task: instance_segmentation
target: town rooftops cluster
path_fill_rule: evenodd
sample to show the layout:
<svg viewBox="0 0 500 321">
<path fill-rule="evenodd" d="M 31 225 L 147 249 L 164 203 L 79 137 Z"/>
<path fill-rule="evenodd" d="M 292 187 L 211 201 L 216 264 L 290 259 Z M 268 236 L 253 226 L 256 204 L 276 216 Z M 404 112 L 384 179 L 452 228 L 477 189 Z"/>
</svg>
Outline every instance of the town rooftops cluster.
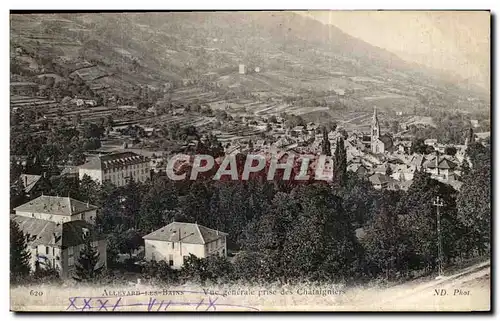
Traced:
<svg viewBox="0 0 500 321">
<path fill-rule="evenodd" d="M 89 161 L 81 166 L 79 168 L 86 169 L 96 169 L 101 170 L 114 168 L 118 168 L 131 165 L 143 163 L 149 160 L 145 157 L 132 152 L 119 152 L 121 153 L 116 153 L 94 157 Z"/>
<path fill-rule="evenodd" d="M 180 242 L 192 244 L 206 244 L 218 239 L 222 236 L 227 236 L 228 234 L 199 225 L 195 223 L 189 223 L 173 222 L 143 237 L 143 239 L 173 242 Z"/>
<path fill-rule="evenodd" d="M 42 213 L 56 215 L 60 215 L 69 216 L 88 211 L 97 209 L 97 207 L 88 203 L 85 203 L 69 197 L 49 196 L 43 195 L 17 207 L 13 210 L 21 212 Z"/>
</svg>

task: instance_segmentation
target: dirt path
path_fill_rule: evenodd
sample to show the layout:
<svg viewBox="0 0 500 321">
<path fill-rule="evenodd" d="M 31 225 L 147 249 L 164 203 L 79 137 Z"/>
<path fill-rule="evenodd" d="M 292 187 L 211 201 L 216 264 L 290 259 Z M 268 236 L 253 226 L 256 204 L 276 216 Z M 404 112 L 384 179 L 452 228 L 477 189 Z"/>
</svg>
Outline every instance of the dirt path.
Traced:
<svg viewBox="0 0 500 321">
<path fill-rule="evenodd" d="M 432 311 L 448 311 L 452 310 L 467 311 L 482 311 L 489 310 L 490 306 L 490 261 L 486 261 L 472 266 L 452 275 L 445 276 L 441 278 L 428 281 L 414 281 L 385 289 L 367 289 L 362 297 L 369 296 L 355 303 L 358 307 L 366 304 L 366 310 L 409 310 Z"/>
</svg>

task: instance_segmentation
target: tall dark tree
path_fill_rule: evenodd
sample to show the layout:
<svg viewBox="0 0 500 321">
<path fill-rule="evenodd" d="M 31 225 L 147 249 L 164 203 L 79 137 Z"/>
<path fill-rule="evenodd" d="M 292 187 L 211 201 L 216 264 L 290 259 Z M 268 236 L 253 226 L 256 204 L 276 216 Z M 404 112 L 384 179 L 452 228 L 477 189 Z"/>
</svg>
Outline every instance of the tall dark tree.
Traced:
<svg viewBox="0 0 500 321">
<path fill-rule="evenodd" d="M 30 273 L 30 261 L 31 255 L 28 249 L 27 244 L 26 238 L 24 234 L 19 227 L 18 223 L 12 220 L 10 222 L 10 273 L 11 277 L 15 279 L 26 276 Z"/>
<path fill-rule="evenodd" d="M 100 255 L 98 251 L 92 244 L 93 237 L 89 234 L 84 239 L 83 249 L 80 251 L 78 261 L 75 265 L 75 274 L 74 279 L 78 281 L 92 281 L 96 279 L 102 273 L 104 266 L 98 266 L 99 262 Z"/>
<path fill-rule="evenodd" d="M 347 156 L 343 138 L 337 138 L 337 144 L 333 161 L 334 162 L 333 167 L 334 168 L 333 173 L 333 183 L 339 186 L 344 186 L 346 182 L 347 178 Z"/>
<path fill-rule="evenodd" d="M 18 180 L 14 182 L 10 189 L 10 206 L 11 210 L 16 207 L 23 204 L 28 200 L 25 191 L 25 189 L 23 181 L 19 177 Z"/>
<path fill-rule="evenodd" d="M 328 137 L 328 133 L 325 127 L 323 127 L 322 131 L 323 139 L 321 144 L 322 154 L 323 155 L 331 156 L 331 145 Z"/>
</svg>

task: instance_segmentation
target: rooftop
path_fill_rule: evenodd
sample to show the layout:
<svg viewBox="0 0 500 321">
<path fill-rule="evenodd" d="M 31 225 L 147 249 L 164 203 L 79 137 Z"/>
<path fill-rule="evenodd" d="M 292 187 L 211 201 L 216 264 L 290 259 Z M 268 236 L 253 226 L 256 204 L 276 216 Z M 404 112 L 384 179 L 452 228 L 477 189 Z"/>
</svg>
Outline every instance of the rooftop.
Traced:
<svg viewBox="0 0 500 321">
<path fill-rule="evenodd" d="M 69 197 L 49 196 L 43 195 L 17 207 L 13 210 L 22 212 L 43 213 L 55 215 L 60 215 L 69 216 L 84 212 L 98 209 L 97 206 L 82 202 L 78 200 Z"/>
<path fill-rule="evenodd" d="M 25 192 L 28 193 L 32 190 L 40 179 L 42 177 L 39 175 L 21 174 L 19 179 L 23 184 Z"/>
<path fill-rule="evenodd" d="M 120 167 L 147 162 L 150 161 L 145 157 L 132 152 L 118 152 L 120 153 L 115 153 L 94 157 L 89 161 L 79 167 L 85 169 L 98 169 L 100 170 Z"/>
<path fill-rule="evenodd" d="M 182 242 L 192 244 L 205 244 L 216 240 L 223 236 L 227 236 L 228 234 L 199 225 L 195 223 L 189 223 L 173 222 L 143 237 L 145 240 L 155 240 L 171 242 Z"/>
</svg>

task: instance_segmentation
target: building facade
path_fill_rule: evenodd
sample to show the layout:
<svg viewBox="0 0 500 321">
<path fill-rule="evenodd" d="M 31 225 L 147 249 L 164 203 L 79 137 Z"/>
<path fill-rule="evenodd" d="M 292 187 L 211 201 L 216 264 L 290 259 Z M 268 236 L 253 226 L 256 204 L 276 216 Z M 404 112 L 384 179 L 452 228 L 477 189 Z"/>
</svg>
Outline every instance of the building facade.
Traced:
<svg viewBox="0 0 500 321">
<path fill-rule="evenodd" d="M 94 224 L 97 211 L 97 207 L 67 197 L 41 196 L 36 199 L 15 208 L 16 214 L 11 215 L 11 219 L 16 222 L 26 238 L 28 249 L 31 255 L 30 262 L 32 271 L 38 268 L 44 269 L 49 268 L 56 268 L 63 278 L 71 277 L 75 269 L 75 265 L 79 258 L 86 237 L 92 237 L 92 243 L 99 253 L 99 261 L 98 266 L 106 266 L 106 239 L 98 235 L 94 228 Z"/>
<path fill-rule="evenodd" d="M 228 234 L 197 224 L 174 222 L 143 237 L 145 241 L 145 259 L 148 261 L 164 261 L 170 266 L 175 269 L 180 269 L 183 265 L 186 259 L 192 254 L 199 258 L 205 258 L 211 255 L 219 255 L 225 257 L 227 256 L 227 246 L 226 239 Z"/>
<path fill-rule="evenodd" d="M 95 157 L 79 167 L 79 176 L 81 180 L 86 174 L 99 183 L 106 181 L 108 181 L 117 186 L 125 186 L 130 179 L 140 182 L 144 182 L 150 178 L 150 163 L 149 159 L 141 155 L 131 152 L 121 152 Z"/>
</svg>

